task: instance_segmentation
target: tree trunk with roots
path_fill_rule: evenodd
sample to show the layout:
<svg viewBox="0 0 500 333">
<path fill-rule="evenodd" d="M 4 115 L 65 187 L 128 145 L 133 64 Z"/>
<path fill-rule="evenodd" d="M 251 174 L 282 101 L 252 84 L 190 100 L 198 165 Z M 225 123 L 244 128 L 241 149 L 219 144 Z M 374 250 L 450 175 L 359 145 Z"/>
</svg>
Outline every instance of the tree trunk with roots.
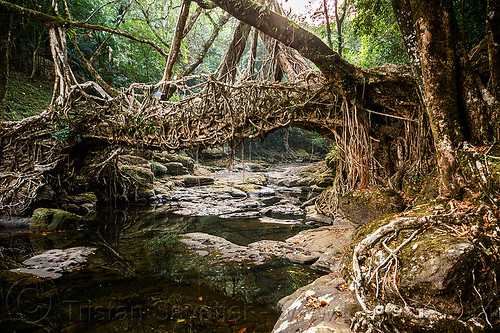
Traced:
<svg viewBox="0 0 500 333">
<path fill-rule="evenodd" d="M 489 105 L 485 98 L 489 94 L 485 89 L 479 91 L 480 80 L 470 68 L 468 57 L 462 47 L 459 39 L 458 26 L 453 11 L 452 1 L 446 0 L 425 1 L 419 0 L 409 0 L 412 21 L 416 29 L 420 62 L 422 70 L 422 81 L 426 107 L 432 130 L 437 157 L 437 161 L 441 176 L 441 191 L 442 195 L 460 196 L 460 191 L 467 185 L 459 167 L 460 161 L 457 154 L 460 144 L 466 139 L 478 145 L 485 144 L 492 139 L 488 121 L 493 115 L 494 104 Z M 406 18 L 400 17 L 397 22 L 403 22 Z M 395 10 L 396 16 L 401 11 Z"/>
</svg>

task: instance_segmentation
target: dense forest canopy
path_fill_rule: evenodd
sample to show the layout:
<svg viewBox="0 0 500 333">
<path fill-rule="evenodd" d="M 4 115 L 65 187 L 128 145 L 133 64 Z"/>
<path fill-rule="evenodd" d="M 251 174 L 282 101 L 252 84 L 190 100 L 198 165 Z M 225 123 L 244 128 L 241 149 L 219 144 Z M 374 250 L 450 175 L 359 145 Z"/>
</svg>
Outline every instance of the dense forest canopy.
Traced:
<svg viewBox="0 0 500 333">
<path fill-rule="evenodd" d="M 163 55 L 149 44 L 141 43 L 103 31 L 99 31 L 77 28 L 69 32 L 70 39 L 75 38 L 82 53 L 88 59 L 92 58 L 93 66 L 105 80 L 115 87 L 125 86 L 135 82 L 155 83 L 159 81 L 166 61 L 165 56 L 172 38 L 180 8 L 180 1 L 133 1 L 129 3 L 125 1 L 68 1 L 68 7 L 74 21 L 84 22 L 122 31 L 139 38 L 151 41 L 165 52 Z M 376 27 L 372 26 L 368 28 L 363 24 L 355 23 L 360 20 L 361 6 L 368 6 L 361 3 L 355 13 L 351 3 L 343 24 L 345 58 L 356 65 L 371 67 L 388 63 L 402 64 L 407 63 L 394 18 L 381 10 L 377 11 L 378 19 L 374 21 L 370 16 L 374 10 L 366 10 L 365 20 L 379 23 Z M 184 69 L 198 57 L 203 46 L 209 40 L 214 29 L 226 14 L 218 8 L 207 10 L 193 4 L 190 8 L 193 27 L 183 40 L 176 71 Z M 41 55 L 50 60 L 48 33 L 45 26 L 15 16 L 12 23 L 16 32 L 13 36 L 12 52 L 35 55 L 35 60 Z M 223 57 L 237 22 L 233 19 L 223 26 L 195 73 L 210 73 L 216 70 Z M 91 77 L 78 55 L 73 44 L 69 43 L 69 56 L 74 66 L 79 66 L 79 72 Z M 48 14 L 51 1 L 25 2 L 17 3 Z M 319 19 L 323 24 L 307 27 L 307 21 L 301 24 L 316 33 L 327 41 L 324 19 Z M 33 67 L 31 56 L 23 57 L 28 66 L 19 64 L 19 68 Z M 249 57 L 249 44 L 243 56 L 244 61 Z M 267 53 L 260 43 L 258 49 L 259 54 Z M 17 66 L 19 61 L 13 56 L 12 66 Z M 9 21 L 7 13 L 3 13 L 4 23 Z M 61 17 L 68 18 L 64 11 L 60 10 Z M 385 12 L 391 11 L 385 3 Z M 338 38 L 332 38 L 335 44 Z M 334 15 L 331 10 L 328 15 Z M 311 11 L 318 11 L 311 7 Z M 37 54 L 33 54 L 38 47 Z M 363 30 L 355 25 L 362 26 Z"/>
</svg>

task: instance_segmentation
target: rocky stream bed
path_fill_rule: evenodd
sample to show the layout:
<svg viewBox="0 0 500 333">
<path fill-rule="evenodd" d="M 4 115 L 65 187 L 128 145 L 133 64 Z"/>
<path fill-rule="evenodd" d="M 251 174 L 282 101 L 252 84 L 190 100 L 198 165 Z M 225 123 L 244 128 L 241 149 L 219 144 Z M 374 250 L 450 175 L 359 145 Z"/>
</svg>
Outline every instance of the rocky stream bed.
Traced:
<svg viewBox="0 0 500 333">
<path fill-rule="evenodd" d="M 114 210 L 100 209 L 96 205 L 98 195 L 86 192 L 68 197 L 65 211 L 52 206 L 36 208 L 31 218 L 0 218 L 1 311 L 0 326 L 17 331 L 42 331 L 48 329 L 67 332 L 145 331 L 150 329 L 179 332 L 350 332 L 356 316 L 364 307 L 354 283 L 346 278 L 358 274 L 351 270 L 353 260 L 360 260 L 362 272 L 386 299 L 411 299 L 414 304 L 430 304 L 436 310 L 460 315 L 466 305 L 456 288 L 470 279 L 469 274 L 477 253 L 471 241 L 435 229 L 418 235 L 402 232 L 382 241 L 387 250 L 400 236 L 404 240 L 415 238 L 411 246 L 401 249 L 397 260 L 375 248 L 366 256 L 348 256 L 358 252 L 359 242 L 395 217 L 410 219 L 432 213 L 435 217 L 447 208 L 439 204 L 420 206 L 406 212 L 403 200 L 397 193 L 383 189 L 353 192 L 339 200 L 339 214 L 335 219 L 320 215 L 315 208 L 314 200 L 326 176 L 320 164 L 309 166 L 280 166 L 265 170 L 257 164 L 236 165 L 231 172 L 221 168 L 196 172 L 191 160 L 150 162 L 136 158 L 123 158 L 136 163 L 124 167 L 139 185 L 134 190 L 136 205 Z M 399 308 L 391 303 L 379 313 L 397 323 Z M 51 200 L 50 188 L 38 198 L 42 206 Z M 391 276 L 392 265 L 402 265 L 399 276 Z M 485 328 L 481 322 L 467 324 L 480 330 Z M 428 317 L 417 315 L 415 320 Z"/>
</svg>

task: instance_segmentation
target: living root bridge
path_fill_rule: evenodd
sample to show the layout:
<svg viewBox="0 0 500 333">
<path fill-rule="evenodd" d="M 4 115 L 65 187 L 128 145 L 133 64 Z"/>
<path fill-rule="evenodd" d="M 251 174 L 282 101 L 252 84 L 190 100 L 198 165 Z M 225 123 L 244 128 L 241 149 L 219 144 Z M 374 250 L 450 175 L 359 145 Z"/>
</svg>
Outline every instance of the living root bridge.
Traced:
<svg viewBox="0 0 500 333">
<path fill-rule="evenodd" d="M 154 97 L 160 85 L 132 84 L 128 89 L 124 89 L 119 96 L 112 98 L 94 82 L 73 85 L 60 107 L 52 106 L 40 115 L 15 122 L 4 122 L 1 136 L 0 210 L 12 214 L 21 214 L 27 210 L 35 199 L 38 191 L 46 183 L 57 183 L 60 189 L 76 172 L 74 166 L 82 162 L 73 160 L 68 154 L 90 146 L 112 152 L 117 148 L 109 150 L 105 147 L 130 147 L 160 149 L 175 149 L 211 146 L 251 138 L 264 137 L 268 132 L 297 124 L 304 125 L 332 138 L 340 123 L 337 102 L 339 98 L 331 93 L 325 85 L 316 83 L 320 80 L 314 71 L 293 82 L 282 83 L 262 82 L 248 82 L 232 85 L 217 81 L 210 75 L 194 76 L 164 83 L 176 90 L 175 101 L 162 101 Z M 95 171 L 95 178 L 104 177 L 103 168 L 116 166 L 114 159 L 106 156 Z M 107 175 L 115 177 L 120 173 L 111 171 Z"/>
<path fill-rule="evenodd" d="M 175 149 L 211 146 L 230 142 L 237 139 L 264 137 L 268 133 L 277 129 L 290 126 L 304 124 L 330 138 L 334 138 L 336 130 L 340 125 L 339 98 L 331 93 L 326 85 L 316 83 L 318 79 L 316 72 L 309 72 L 294 82 L 277 83 L 273 82 L 245 82 L 233 85 L 217 81 L 211 75 L 192 76 L 164 83 L 177 91 L 173 99 L 179 101 L 162 101 L 153 97 L 159 86 L 153 86 L 134 84 L 111 102 L 95 110 L 96 116 L 100 117 L 102 127 L 98 126 L 89 133 L 99 133 L 100 137 L 121 139 L 131 143 L 140 141 L 153 147 Z M 102 114 L 107 115 L 102 120 Z"/>
</svg>

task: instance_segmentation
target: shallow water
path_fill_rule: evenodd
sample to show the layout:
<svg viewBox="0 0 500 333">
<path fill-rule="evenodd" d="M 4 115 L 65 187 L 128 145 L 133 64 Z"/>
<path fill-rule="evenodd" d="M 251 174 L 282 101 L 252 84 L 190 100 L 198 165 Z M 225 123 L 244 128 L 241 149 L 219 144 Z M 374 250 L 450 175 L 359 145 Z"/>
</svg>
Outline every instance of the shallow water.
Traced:
<svg viewBox="0 0 500 333">
<path fill-rule="evenodd" d="M 257 220 L 220 219 L 216 217 L 183 217 L 172 214 L 164 207 L 151 212 L 139 207 L 101 212 L 96 220 L 79 231 L 62 233 L 32 234 L 25 230 L 0 230 L 1 305 L 0 322 L 3 331 L 124 332 L 270 332 L 278 317 L 276 302 L 317 277 L 309 268 L 276 259 L 259 266 L 221 261 L 215 254 L 203 257 L 192 254 L 176 239 L 177 233 L 204 232 L 223 237 L 232 242 L 243 245 L 262 239 L 283 240 L 308 227 L 301 225 L 262 224 Z M 64 275 L 58 280 L 45 280 L 34 278 L 22 278 L 7 271 L 33 255 L 54 248 L 66 248 L 80 245 L 92 246 L 98 248 L 90 258 L 87 267 Z"/>
</svg>

